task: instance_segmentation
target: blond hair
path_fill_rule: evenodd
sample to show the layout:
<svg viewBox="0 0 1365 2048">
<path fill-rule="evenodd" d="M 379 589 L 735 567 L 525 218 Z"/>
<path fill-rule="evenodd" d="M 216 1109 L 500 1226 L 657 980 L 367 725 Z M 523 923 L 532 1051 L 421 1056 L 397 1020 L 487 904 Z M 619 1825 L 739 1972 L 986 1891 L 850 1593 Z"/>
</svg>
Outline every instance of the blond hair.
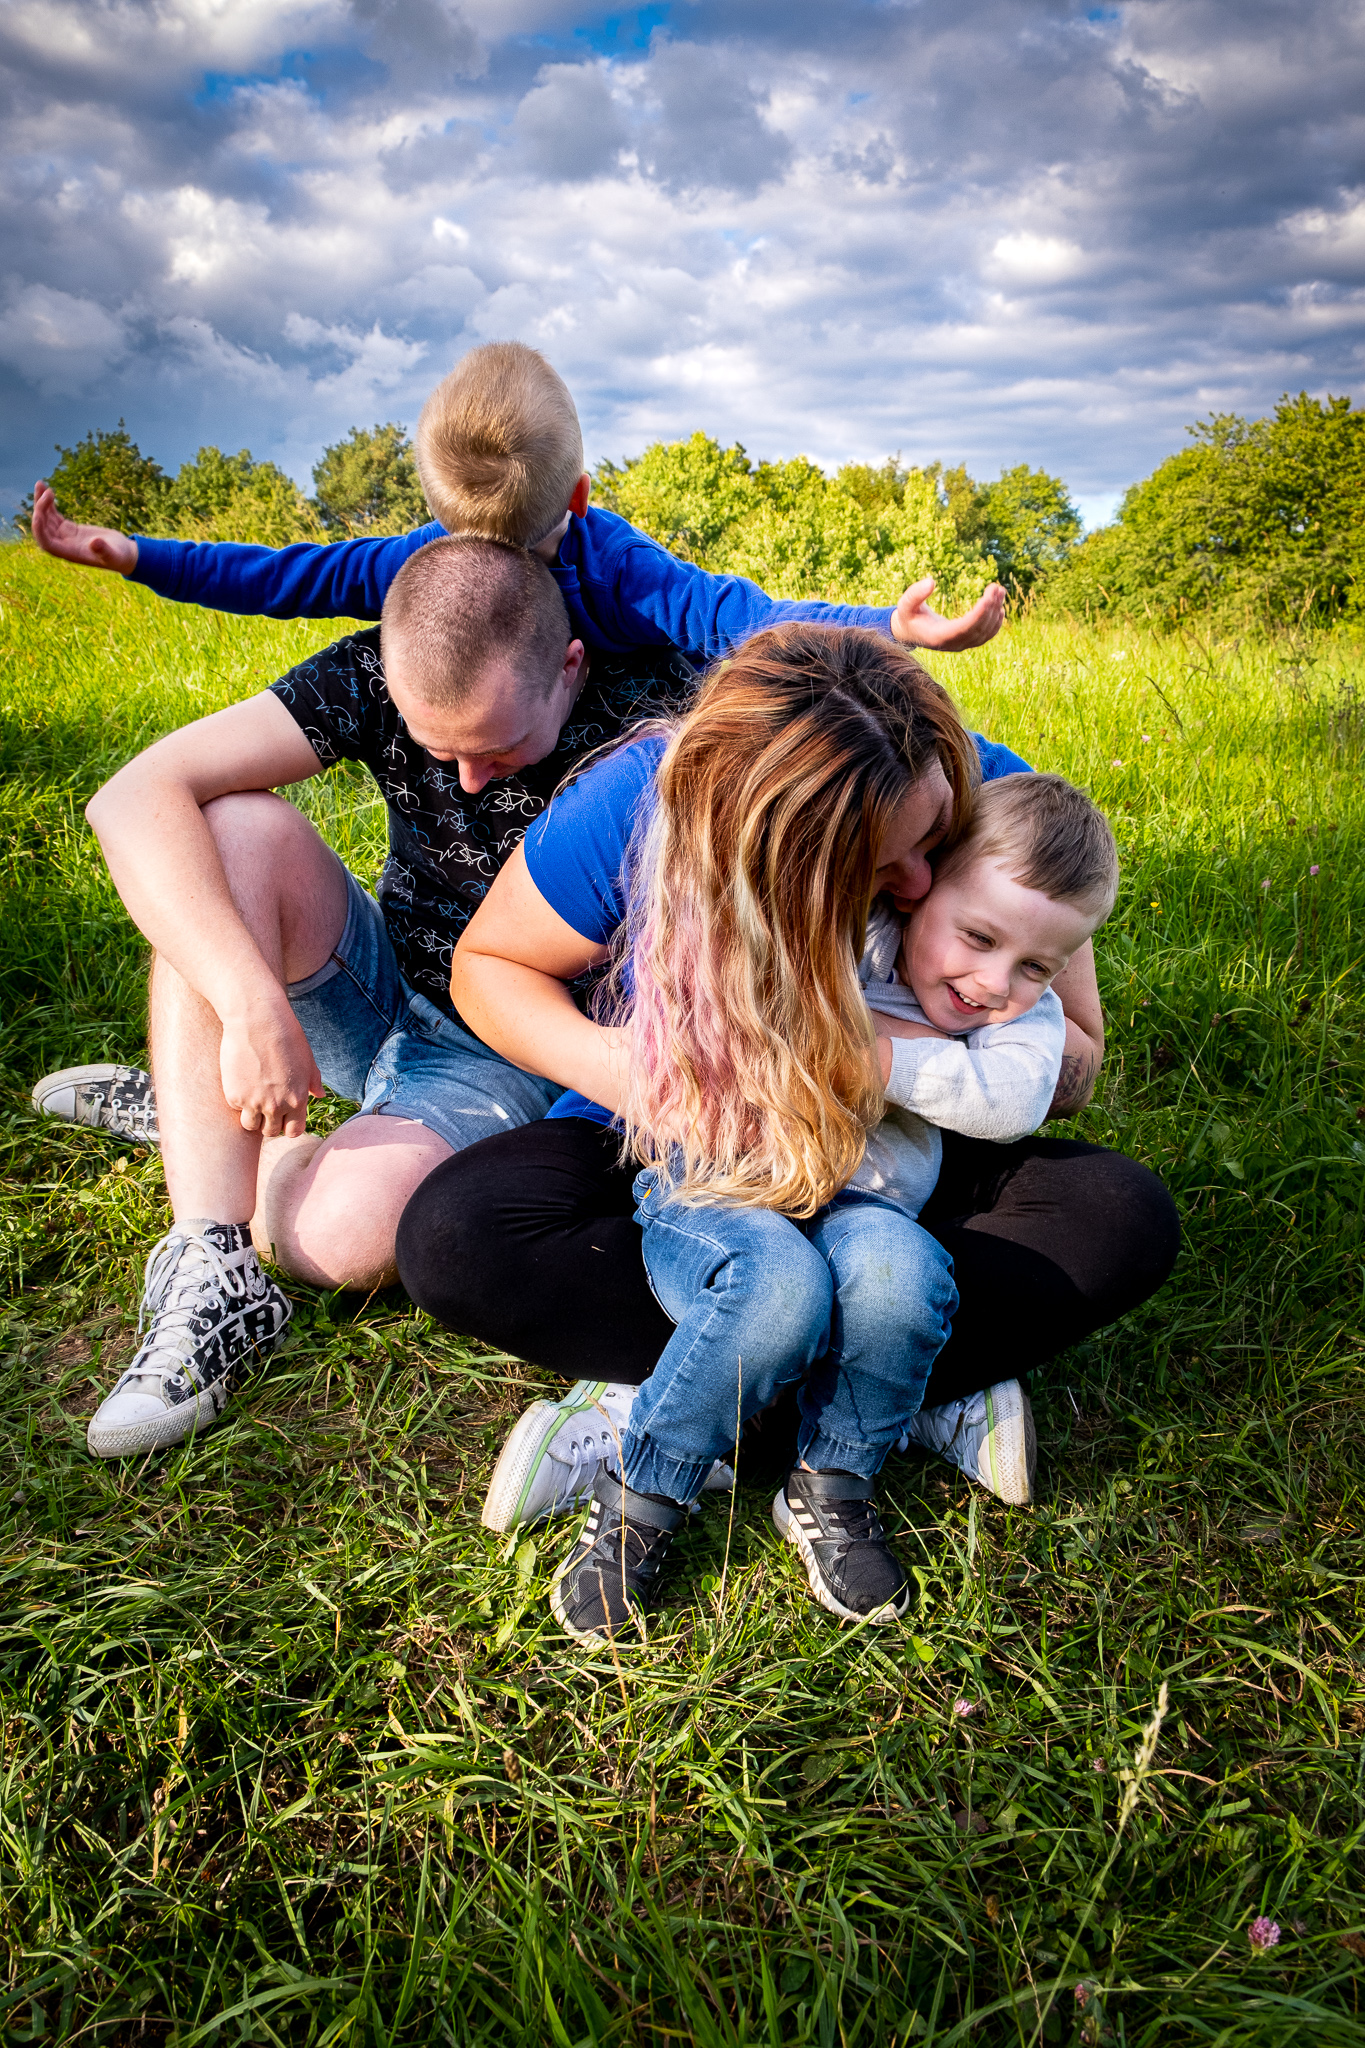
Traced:
<svg viewBox="0 0 1365 2048">
<path fill-rule="evenodd" d="M 381 655 L 387 671 L 425 705 L 448 710 L 463 701 L 494 659 L 505 661 L 525 686 L 546 697 L 562 671 L 571 629 L 562 595 L 545 562 L 522 548 L 472 535 L 443 536 L 409 556 L 385 596 L 381 625 Z"/>
<path fill-rule="evenodd" d="M 936 864 L 936 879 L 950 875 L 972 862 L 992 859 L 1006 866 L 1015 881 L 1056 901 L 1074 904 L 1102 924 L 1112 909 L 1120 880 L 1116 844 L 1108 822 L 1086 793 L 1056 774 L 1023 772 L 999 778 L 981 787 L 971 819 L 951 849 Z"/>
<path fill-rule="evenodd" d="M 472 349 L 430 395 L 419 418 L 416 436 L 416 464 L 429 507 L 449 533 L 473 533 L 531 548 L 561 520 L 584 467 L 581 431 L 574 403 L 567 387 L 542 354 L 520 343 L 499 341 Z"/>
<path fill-rule="evenodd" d="M 618 941 L 614 1015 L 630 1025 L 630 1051 L 623 1117 L 627 1148 L 641 1162 L 658 1164 L 682 1200 L 728 1202 L 809 1217 L 847 1183 L 862 1158 L 867 1130 L 884 1112 L 879 1069 L 857 969 L 882 841 L 898 804 L 931 764 L 940 763 L 953 793 L 953 831 L 968 811 L 979 770 L 974 749 L 945 693 L 912 656 L 874 632 L 796 624 L 761 632 L 707 676 L 694 708 L 677 724 L 658 768 L 653 815 L 631 857 L 628 916 Z"/>
</svg>

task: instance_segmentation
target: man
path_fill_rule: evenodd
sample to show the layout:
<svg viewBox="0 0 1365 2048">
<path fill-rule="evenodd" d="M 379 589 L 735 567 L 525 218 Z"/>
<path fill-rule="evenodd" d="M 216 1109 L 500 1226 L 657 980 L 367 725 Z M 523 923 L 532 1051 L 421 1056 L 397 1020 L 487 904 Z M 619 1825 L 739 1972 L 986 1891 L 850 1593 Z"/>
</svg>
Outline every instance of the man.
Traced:
<svg viewBox="0 0 1365 2048">
<path fill-rule="evenodd" d="M 91 1451 L 116 1456 L 179 1440 L 222 1413 L 235 1371 L 275 1347 L 292 1310 L 260 1268 L 258 1250 L 312 1285 L 372 1288 L 392 1277 L 395 1225 L 415 1185 L 457 1147 L 542 1114 L 559 1091 L 507 1064 L 463 1029 L 449 1004 L 449 957 L 460 925 L 574 758 L 613 724 L 609 672 L 587 687 L 583 643 L 571 639 L 561 596 L 542 561 L 505 543 L 446 538 L 412 556 L 390 590 L 381 627 L 332 646 L 257 696 L 167 736 L 127 765 L 92 799 L 87 812 L 128 910 L 152 946 L 151 1044 L 163 1155 L 175 1224 L 149 1261 L 146 1341 L 89 1426 Z M 318 775 L 343 756 L 367 763 L 388 804 L 390 851 L 376 904 L 297 809 L 270 791 Z M 360 1104 L 359 1113 L 325 1139 L 305 1135 L 307 1101 L 325 1086 Z"/>
</svg>

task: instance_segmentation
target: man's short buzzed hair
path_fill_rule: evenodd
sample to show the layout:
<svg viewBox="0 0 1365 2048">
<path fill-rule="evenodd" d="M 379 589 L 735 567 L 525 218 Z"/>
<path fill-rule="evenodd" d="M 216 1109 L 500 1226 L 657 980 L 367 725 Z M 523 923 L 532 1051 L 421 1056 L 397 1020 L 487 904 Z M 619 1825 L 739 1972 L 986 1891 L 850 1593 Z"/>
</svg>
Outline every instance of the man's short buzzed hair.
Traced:
<svg viewBox="0 0 1365 2048">
<path fill-rule="evenodd" d="M 441 537 L 407 559 L 387 594 L 382 611 L 381 649 L 384 662 L 423 703 L 442 710 L 460 705 L 493 660 L 507 663 L 527 687 L 546 697 L 561 673 L 571 635 L 568 616 L 560 590 L 545 563 L 519 546 L 467 535 Z"/>
<path fill-rule="evenodd" d="M 1014 880 L 1058 902 L 1071 903 L 1101 924 L 1113 908 L 1119 881 L 1119 865 L 1115 841 L 1107 820 L 1087 794 L 1057 774 L 1028 772 L 1011 774 L 981 785 L 965 832 L 936 865 L 936 877 L 943 877 L 979 860 L 994 860 L 1005 866 Z"/>
<path fill-rule="evenodd" d="M 545 537 L 563 517 L 584 466 L 581 431 L 573 400 L 565 384 L 541 353 L 518 342 L 495 342 L 470 350 L 430 395 L 419 418 L 415 458 L 429 507 L 449 532 L 477 533 L 531 547 Z"/>
</svg>

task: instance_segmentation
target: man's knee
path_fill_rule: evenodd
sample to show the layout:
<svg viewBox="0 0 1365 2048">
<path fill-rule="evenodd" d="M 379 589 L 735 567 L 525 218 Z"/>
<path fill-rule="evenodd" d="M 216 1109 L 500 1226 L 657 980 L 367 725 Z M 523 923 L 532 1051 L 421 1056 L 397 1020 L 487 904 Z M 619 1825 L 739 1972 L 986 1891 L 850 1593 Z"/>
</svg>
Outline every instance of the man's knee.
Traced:
<svg viewBox="0 0 1365 2048">
<path fill-rule="evenodd" d="M 290 803 L 270 791 L 237 791 L 208 801 L 202 808 L 203 818 L 229 877 L 238 864 L 246 860 L 257 866 L 263 857 L 286 856 L 317 835 L 308 820 Z"/>
<path fill-rule="evenodd" d="M 395 1235 L 404 1208 L 416 1188 L 448 1154 L 448 1147 L 423 1128 L 384 1118 L 352 1120 L 362 1126 L 358 1143 L 349 1124 L 327 1141 L 301 1137 L 263 1167 L 255 1228 L 268 1240 L 277 1261 L 286 1272 L 311 1284 L 367 1290 L 396 1278 Z"/>
</svg>

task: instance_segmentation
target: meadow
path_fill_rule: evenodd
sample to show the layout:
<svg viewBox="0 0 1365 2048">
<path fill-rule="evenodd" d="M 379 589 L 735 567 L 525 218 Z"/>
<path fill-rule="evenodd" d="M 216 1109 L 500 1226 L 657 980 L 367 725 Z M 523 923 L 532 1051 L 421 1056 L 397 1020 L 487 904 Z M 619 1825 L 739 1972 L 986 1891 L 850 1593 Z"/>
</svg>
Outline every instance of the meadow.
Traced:
<svg viewBox="0 0 1365 2048">
<path fill-rule="evenodd" d="M 491 1538 L 477 1512 L 499 1438 L 544 1375 L 436 1329 L 395 1290 L 366 1299 L 300 1290 L 292 1343 L 217 1432 L 142 1465 L 91 1462 L 84 1422 L 133 1345 L 143 1261 L 167 1220 L 157 1154 L 34 1118 L 27 1091 L 52 1066 L 142 1052 L 144 959 L 81 819 L 85 798 L 154 734 L 255 690 L 331 631 L 201 614 L 11 545 L 0 551 L 0 1067 L 0 1386 L 8 1468 L 0 1497 L 0 1919 L 7 1953 L 0 2021 L 5 2041 L 198 2044 L 653 2043 L 744 2044 L 1365 2043 L 1358 1996 L 1365 1971 L 1365 1489 L 1362 1484 L 1365 1125 L 1365 646 L 1347 633 L 1227 642 L 1025 619 L 984 651 L 934 664 L 976 726 L 1088 785 L 1117 825 L 1125 882 L 1098 956 L 1111 1038 L 1097 1097 L 1073 1129 L 1150 1162 L 1178 1196 L 1187 1238 L 1173 1281 L 1144 1309 L 1038 1375 L 1039 1503 L 1011 1511 L 939 1464 L 892 1458 L 884 1511 L 922 1592 L 904 1627 L 844 1631 L 815 1607 L 768 1517 L 771 1486 L 710 1497 L 685 1537 L 681 1593 L 630 1658 L 570 1650 L 545 1600 L 564 1527 Z M 364 877 L 379 864 L 384 814 L 364 775 L 339 770 L 297 798 Z"/>
</svg>

